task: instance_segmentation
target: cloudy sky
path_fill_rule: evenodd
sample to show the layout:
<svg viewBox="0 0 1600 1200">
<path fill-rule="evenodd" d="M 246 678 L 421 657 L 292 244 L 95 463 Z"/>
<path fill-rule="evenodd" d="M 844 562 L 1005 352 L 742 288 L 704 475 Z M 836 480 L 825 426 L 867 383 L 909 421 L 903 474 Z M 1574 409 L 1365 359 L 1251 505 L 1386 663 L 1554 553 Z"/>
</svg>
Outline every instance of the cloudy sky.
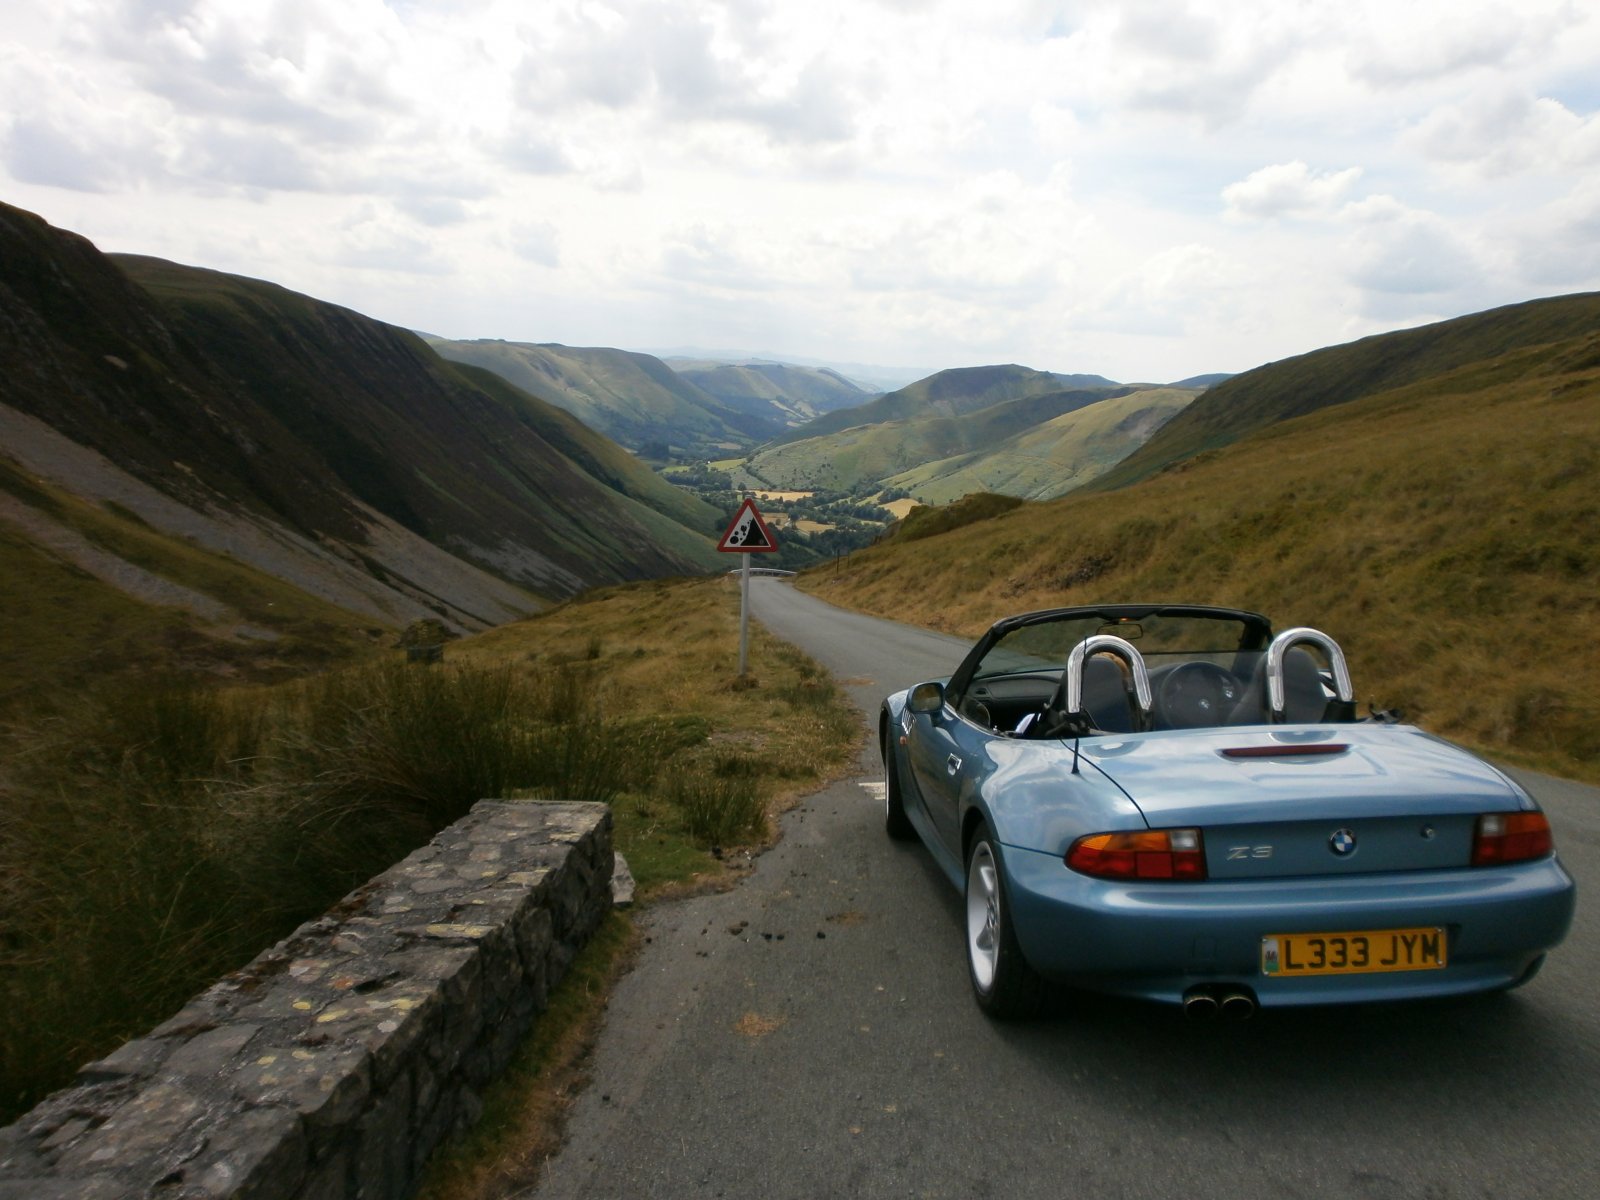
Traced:
<svg viewBox="0 0 1600 1200">
<path fill-rule="evenodd" d="M 4 0 L 0 7 L 0 196 L 100 245 L 273 280 L 397 324 L 447 335 L 641 348 L 700 347 L 930 369 L 1001 361 L 1147 381 L 1234 370 L 1372 333 L 1540 296 L 1600 289 L 1600 3 L 1576 0 L 314 0 Z"/>
</svg>

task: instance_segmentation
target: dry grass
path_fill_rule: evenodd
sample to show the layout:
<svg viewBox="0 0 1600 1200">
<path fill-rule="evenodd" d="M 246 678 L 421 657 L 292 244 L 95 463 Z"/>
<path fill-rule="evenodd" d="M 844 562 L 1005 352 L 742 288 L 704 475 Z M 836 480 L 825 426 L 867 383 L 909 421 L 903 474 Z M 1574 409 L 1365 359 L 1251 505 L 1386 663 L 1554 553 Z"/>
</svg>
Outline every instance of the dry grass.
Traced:
<svg viewBox="0 0 1600 1200">
<path fill-rule="evenodd" d="M 1325 629 L 1347 649 L 1360 699 L 1400 708 L 1418 724 L 1503 758 L 1576 778 L 1600 779 L 1600 501 L 1600 364 L 1578 355 L 1563 361 L 1537 349 L 1281 424 L 1224 450 L 1207 453 L 1131 488 L 1023 507 L 940 535 L 856 553 L 844 567 L 803 575 L 800 585 L 836 602 L 949 632 L 976 634 L 1002 614 L 1082 602 L 1177 600 L 1234 605 L 1266 612 L 1280 626 L 1303 624 Z"/>
<path fill-rule="evenodd" d="M 617 588 L 513 627 L 451 645 L 441 667 L 373 666 L 275 688 L 204 690 L 182 680 L 106 687 L 1 730 L 6 771 L 0 777 L 0 1102 L 1 1121 L 70 1079 L 75 1068 L 170 1014 L 184 1000 L 396 860 L 486 796 L 610 801 L 617 846 L 628 856 L 643 897 L 725 882 L 770 835 L 769 814 L 850 759 L 862 734 L 853 711 L 811 660 L 753 630 L 753 678 L 737 680 L 737 587 L 720 580 Z"/>
<path fill-rule="evenodd" d="M 450 656 L 463 662 L 505 662 L 536 673 L 557 669 L 576 671 L 597 698 L 607 724 L 669 730 L 673 770 L 615 798 L 617 848 L 626 854 L 645 898 L 664 886 L 680 892 L 685 882 L 711 882 L 726 875 L 739 856 L 709 852 L 764 845 L 771 833 L 768 818 L 847 764 L 861 736 L 856 717 L 831 680 L 812 660 L 752 625 L 749 676 L 738 678 L 738 581 L 720 576 L 709 580 L 655 582 L 597 591 L 534 618 L 508 625 L 452 646 Z"/>
</svg>

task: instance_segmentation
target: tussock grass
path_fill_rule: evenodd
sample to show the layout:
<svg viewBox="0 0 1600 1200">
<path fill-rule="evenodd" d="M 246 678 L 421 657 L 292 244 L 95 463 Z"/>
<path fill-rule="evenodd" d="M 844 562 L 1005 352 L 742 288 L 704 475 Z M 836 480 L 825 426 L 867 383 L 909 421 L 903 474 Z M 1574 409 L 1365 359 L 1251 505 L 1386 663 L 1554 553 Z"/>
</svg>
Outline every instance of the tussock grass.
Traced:
<svg viewBox="0 0 1600 1200">
<path fill-rule="evenodd" d="M 1594 531 L 1600 528 L 1600 355 L 1574 353 L 1571 346 L 1524 349 L 1395 390 L 1277 424 L 1229 447 L 1199 455 L 1135 486 L 1032 505 L 913 543 L 897 538 L 801 579 L 801 586 L 840 603 L 943 630 L 975 635 L 1000 615 L 1081 602 L 1180 600 L 1234 605 L 1266 612 L 1281 627 L 1302 623 L 1326 630 L 1346 648 L 1360 700 L 1403 709 L 1409 720 L 1502 758 L 1576 778 L 1600 780 L 1600 553 Z"/>
<path fill-rule="evenodd" d="M 737 590 L 720 581 L 614 589 L 539 618 L 452 645 L 444 665 L 374 664 L 271 688 L 205 688 L 175 676 L 103 685 L 11 721 L 0 738 L 0 1085 L 0 1123 L 67 1081 L 75 1068 L 161 1020 L 209 982 L 240 965 L 489 797 L 607 801 L 614 804 L 615 836 L 646 896 L 727 871 L 711 851 L 764 842 L 770 813 L 791 793 L 849 757 L 859 736 L 850 711 L 814 662 L 754 631 L 752 659 L 763 676 L 736 687 Z"/>
</svg>

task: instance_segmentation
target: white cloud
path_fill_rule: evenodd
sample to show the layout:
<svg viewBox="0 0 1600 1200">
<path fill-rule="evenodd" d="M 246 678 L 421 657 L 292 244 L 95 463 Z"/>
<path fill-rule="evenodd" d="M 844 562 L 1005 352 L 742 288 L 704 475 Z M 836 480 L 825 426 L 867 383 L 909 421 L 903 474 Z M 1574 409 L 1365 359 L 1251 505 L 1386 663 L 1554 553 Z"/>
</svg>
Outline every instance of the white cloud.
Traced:
<svg viewBox="0 0 1600 1200">
<path fill-rule="evenodd" d="M 355 268 L 412 275 L 451 275 L 456 269 L 445 242 L 420 230 L 411 222 L 396 214 L 383 212 L 376 205 L 366 204 L 345 216 L 333 230 L 325 256 L 334 263 Z"/>
<path fill-rule="evenodd" d="M 4 161 L 9 174 L 18 181 L 88 192 L 111 192 L 119 181 L 120 173 L 114 146 L 94 143 L 95 131 L 64 128 L 47 116 L 16 118 L 5 132 L 3 147 Z"/>
<path fill-rule="evenodd" d="M 1316 174 L 1302 160 L 1260 168 L 1242 181 L 1228 185 L 1222 192 L 1226 215 L 1238 219 L 1266 219 L 1286 217 L 1303 217 L 1329 214 L 1344 199 L 1361 174 L 1360 168 Z"/>
<path fill-rule="evenodd" d="M 1388 196 L 1377 196 L 1350 206 L 1346 218 L 1356 227 L 1343 243 L 1350 281 L 1366 291 L 1411 296 L 1433 296 L 1457 290 L 1484 276 L 1487 260 L 1470 237 L 1457 230 L 1437 214 L 1410 209 Z"/>
<path fill-rule="evenodd" d="M 514 253 L 520 258 L 544 267 L 553 268 L 560 266 L 560 242 L 558 230 L 551 222 L 521 222 L 510 230 L 509 244 Z"/>
<path fill-rule="evenodd" d="M 1600 181 L 1592 178 L 1575 191 L 1536 215 L 1535 219 L 1516 219 L 1506 235 L 1516 268 L 1516 278 L 1531 291 L 1548 289 L 1597 290 L 1600 279 Z"/>
<path fill-rule="evenodd" d="M 0 194 L 104 244 L 272 279 L 399 323 L 451 333 L 589 344 L 718 344 L 886 362 L 1000 361 L 1153 379 L 1249 365 L 1352 336 L 1549 291 L 1600 289 L 1595 179 L 1600 147 L 1600 9 L 1566 0 L 1300 0 L 1239 0 L 1227 7 L 1187 0 L 542 0 L 6 0 L 0 21 Z"/>
<path fill-rule="evenodd" d="M 1497 89 L 1478 90 L 1456 103 L 1429 111 L 1407 134 L 1405 140 L 1429 161 L 1469 167 L 1492 177 L 1524 171 L 1600 165 L 1600 115 L 1579 116 L 1555 99 L 1536 96 L 1525 90 Z"/>
</svg>

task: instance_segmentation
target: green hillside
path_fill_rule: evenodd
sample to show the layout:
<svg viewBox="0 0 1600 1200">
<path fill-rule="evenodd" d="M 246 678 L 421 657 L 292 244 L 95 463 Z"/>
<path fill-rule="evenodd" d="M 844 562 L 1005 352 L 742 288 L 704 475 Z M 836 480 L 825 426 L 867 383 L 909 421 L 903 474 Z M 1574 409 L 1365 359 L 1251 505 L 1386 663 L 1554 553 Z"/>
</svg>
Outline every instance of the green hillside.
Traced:
<svg viewBox="0 0 1600 1200">
<path fill-rule="evenodd" d="M 1469 364 L 1496 359 L 1519 349 L 1564 341 L 1600 329 L 1600 292 L 1526 302 L 1400 332 L 1379 335 L 1265 365 L 1221 382 L 1126 460 L 1091 485 L 1107 490 L 1144 479 L 1174 462 L 1229 443 L 1275 422 L 1433 378 Z"/>
<path fill-rule="evenodd" d="M 1129 388 L 1038 392 L 976 408 L 947 399 L 936 408 L 922 407 L 916 416 L 873 425 L 854 426 L 822 436 L 776 442 L 751 457 L 747 470 L 776 486 L 821 488 L 857 492 L 910 473 L 923 485 L 939 474 L 954 472 L 1047 423 L 1127 394 Z M 910 485 L 898 483 L 929 502 L 939 502 Z M 923 474 L 929 464 L 942 464 L 942 469 Z M 1123 455 L 1135 443 L 1123 442 Z"/>
<path fill-rule="evenodd" d="M 714 458 L 748 446 L 768 433 L 768 422 L 753 422 L 719 403 L 652 356 L 607 348 L 582 348 L 492 340 L 462 341 L 428 338 L 435 350 L 449 360 L 486 368 L 524 391 L 572 414 L 590 428 L 634 451 L 658 443 L 686 458 Z"/>
<path fill-rule="evenodd" d="M 944 505 L 972 493 L 992 493 L 1035 500 L 1052 499 L 1083 485 L 1123 459 L 1194 400 L 1195 391 L 1177 388 L 1150 388 L 1108 398 L 1037 424 L 986 449 L 933 461 L 883 480 L 889 487 L 906 490 L 923 503 Z"/>
<path fill-rule="evenodd" d="M 1136 599 L 1233 604 L 1267 613 L 1281 626 L 1304 624 L 1328 631 L 1348 652 L 1360 702 L 1401 707 L 1411 720 L 1505 758 L 1580 778 L 1600 779 L 1600 624 L 1600 504 L 1593 489 L 1600 465 L 1600 332 L 1593 327 L 1562 339 L 1491 352 L 1380 393 L 1283 421 L 1144 481 L 1113 492 L 1079 492 L 905 544 L 890 541 L 802 579 L 802 585 L 836 602 L 954 632 L 975 634 L 1001 615 L 1056 605 Z"/>
<path fill-rule="evenodd" d="M 551 442 L 575 445 L 571 422 L 535 397 L 466 377 L 412 335 L 270 284 L 145 258 L 111 256 L 196 341 L 243 379 L 248 400 L 362 500 L 432 540 L 448 541 L 459 552 L 546 595 L 565 595 L 588 583 L 634 578 L 703 565 L 705 560 L 663 554 L 646 530 L 634 497 L 612 491 Z M 251 479 L 245 494 L 261 489 L 268 481 Z M 703 512 L 693 523 L 699 531 L 711 519 Z"/>
<path fill-rule="evenodd" d="M 368 619 L 226 555 L 210 552 L 188 540 L 159 532 L 119 506 L 94 505 L 25 473 L 0 456 L 0 579 L 5 580 L 0 615 L 0 712 L 18 700 L 128 672 L 182 670 L 256 681 L 272 681 L 368 656 L 390 639 Z M 16 523 L 29 512 L 46 516 L 58 535 L 42 539 L 37 522 Z M 88 568 L 102 566 L 114 584 Z"/>
<path fill-rule="evenodd" d="M 853 428 L 931 416 L 959 416 L 1011 400 L 1060 392 L 1115 388 L 1117 384 L 1098 376 L 1060 375 L 1012 364 L 946 370 L 855 407 L 826 413 L 803 427 L 776 439 L 780 442 L 819 437 Z"/>
<path fill-rule="evenodd" d="M 732 410 L 766 422 L 773 434 L 805 424 L 821 414 L 866 403 L 872 396 L 832 370 L 759 362 L 739 364 L 695 364 L 669 361 L 668 365 L 700 390 Z"/>
<path fill-rule="evenodd" d="M 0 373 L 0 526 L 9 568 L 3 574 L 9 653 L 33 656 L 29 668 L 9 661 L 13 675 L 154 663 L 257 674 L 365 648 L 372 640 L 425 616 L 465 631 L 500 624 L 597 584 L 714 570 L 721 511 L 662 481 L 630 455 L 561 411 L 491 375 L 445 362 L 414 335 L 268 283 L 142 257 L 102 255 L 89 241 L 0 204 Z M 75 615 L 94 630 L 81 653 L 68 637 L 25 635 L 26 624 L 51 611 Z"/>
</svg>

